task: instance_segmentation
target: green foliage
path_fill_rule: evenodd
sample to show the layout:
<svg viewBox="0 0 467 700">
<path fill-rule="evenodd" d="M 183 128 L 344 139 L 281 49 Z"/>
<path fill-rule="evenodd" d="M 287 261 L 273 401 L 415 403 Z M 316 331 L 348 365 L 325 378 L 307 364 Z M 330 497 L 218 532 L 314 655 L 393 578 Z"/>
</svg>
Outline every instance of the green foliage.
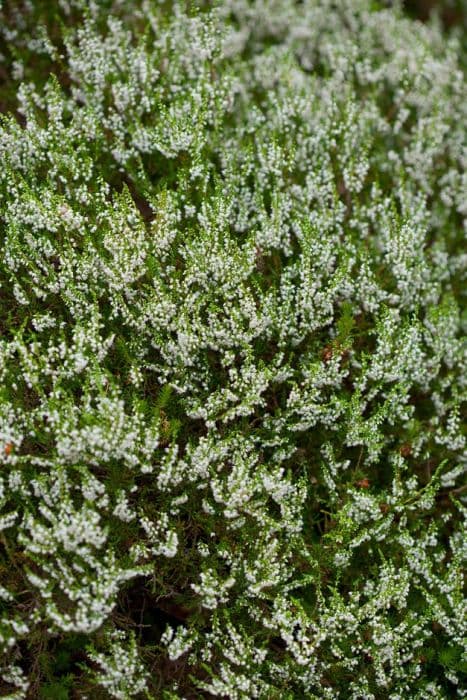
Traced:
<svg viewBox="0 0 467 700">
<path fill-rule="evenodd" d="M 221 698 L 386 700 L 465 697 L 465 395 L 465 62 L 461 20 L 447 21 L 447 8 L 459 16 L 459 2 L 443 3 L 442 24 L 412 20 L 399 4 L 356 0 L 232 0 L 217 3 L 144 0 L 4 2 L 0 4 L 0 439 L 0 698 Z"/>
</svg>

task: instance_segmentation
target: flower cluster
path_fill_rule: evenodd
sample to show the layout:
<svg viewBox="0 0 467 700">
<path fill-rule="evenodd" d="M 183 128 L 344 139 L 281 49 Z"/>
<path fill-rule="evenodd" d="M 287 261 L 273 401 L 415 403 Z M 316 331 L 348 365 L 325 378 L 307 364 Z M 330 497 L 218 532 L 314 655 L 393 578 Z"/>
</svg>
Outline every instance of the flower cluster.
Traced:
<svg viewBox="0 0 467 700">
<path fill-rule="evenodd" d="M 464 697 L 466 610 L 464 593 L 466 440 L 461 417 L 466 397 L 465 299 L 466 163 L 465 127 L 467 98 L 460 36 L 407 18 L 399 4 L 359 0 L 227 0 L 219 3 L 146 0 L 36 0 L 17 3 L 4 0 L 0 17 L 0 145 L 0 698 L 52 697 L 179 698 L 388 700 Z"/>
</svg>

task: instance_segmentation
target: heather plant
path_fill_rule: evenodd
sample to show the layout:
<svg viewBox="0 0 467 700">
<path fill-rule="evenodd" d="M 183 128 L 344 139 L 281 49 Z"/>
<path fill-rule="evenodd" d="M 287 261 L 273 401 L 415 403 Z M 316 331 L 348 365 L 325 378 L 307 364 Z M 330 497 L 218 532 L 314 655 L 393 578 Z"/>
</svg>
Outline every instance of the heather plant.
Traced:
<svg viewBox="0 0 467 700">
<path fill-rule="evenodd" d="M 415 21 L 398 5 L 360 0 L 230 0 L 216 3 L 144 0 L 4 1 L 0 11 L 0 331 L 0 698 L 25 698 L 220 698 L 384 700 L 466 697 L 465 515 L 465 338 L 466 93 L 461 31 Z"/>
</svg>

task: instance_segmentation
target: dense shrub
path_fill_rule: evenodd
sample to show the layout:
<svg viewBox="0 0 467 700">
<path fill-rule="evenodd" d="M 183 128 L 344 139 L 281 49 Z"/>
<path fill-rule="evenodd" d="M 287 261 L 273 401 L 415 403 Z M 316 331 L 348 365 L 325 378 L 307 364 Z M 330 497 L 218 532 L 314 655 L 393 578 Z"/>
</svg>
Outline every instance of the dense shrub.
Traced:
<svg viewBox="0 0 467 700">
<path fill-rule="evenodd" d="M 464 697 L 466 610 L 463 590 L 465 437 L 461 405 L 466 393 L 463 299 L 466 196 L 466 94 L 459 32 L 443 36 L 440 26 L 407 19 L 401 8 L 363 0 L 228 0 L 213 4 L 137 0 L 4 2 L 1 16 L 0 229 L 0 479 L 1 531 L 0 586 L 1 697 L 17 698 L 264 698 L 416 699 Z"/>
</svg>

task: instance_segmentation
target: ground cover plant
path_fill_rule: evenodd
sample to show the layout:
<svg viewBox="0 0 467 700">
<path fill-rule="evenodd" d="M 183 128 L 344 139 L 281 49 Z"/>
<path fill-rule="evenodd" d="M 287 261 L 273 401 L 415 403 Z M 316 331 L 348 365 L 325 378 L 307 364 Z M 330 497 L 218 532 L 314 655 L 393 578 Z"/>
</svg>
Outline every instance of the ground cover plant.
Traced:
<svg viewBox="0 0 467 700">
<path fill-rule="evenodd" d="M 389 699 L 466 698 L 465 512 L 465 331 L 466 100 L 462 24 L 419 23 L 398 4 L 358 0 L 232 0 L 190 3 L 149 0 L 2 0 L 0 20 L 0 698 L 76 698 Z M 462 16 L 462 1 L 444 4 Z"/>
</svg>

